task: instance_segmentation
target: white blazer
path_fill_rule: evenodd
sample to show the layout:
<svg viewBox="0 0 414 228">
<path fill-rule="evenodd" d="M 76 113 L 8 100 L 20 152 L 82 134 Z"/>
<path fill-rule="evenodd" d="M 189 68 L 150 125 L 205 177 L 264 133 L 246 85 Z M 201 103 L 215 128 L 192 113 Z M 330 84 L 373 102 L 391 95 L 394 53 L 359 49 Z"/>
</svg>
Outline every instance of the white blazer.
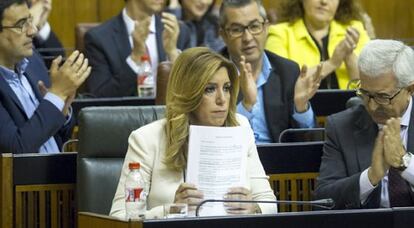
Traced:
<svg viewBox="0 0 414 228">
<path fill-rule="evenodd" d="M 146 218 L 162 218 L 163 214 L 163 204 L 173 203 L 176 191 L 180 184 L 184 182 L 184 176 L 183 171 L 177 171 L 169 169 L 164 163 L 166 148 L 166 136 L 165 129 L 166 119 L 161 119 L 140 128 L 132 132 L 128 140 L 129 144 L 117 189 L 113 201 L 110 215 L 124 219 L 126 215 L 125 208 L 125 193 L 124 191 L 125 179 L 129 171 L 128 166 L 129 162 L 139 162 L 141 165 L 141 172 L 146 183 L 150 183 L 149 194 L 147 200 L 147 207 Z M 251 189 L 253 200 L 276 200 L 265 173 L 262 165 L 259 159 L 254 139 L 253 132 L 247 119 L 241 115 L 237 114 L 237 119 L 241 126 L 247 126 L 250 132 L 247 165 L 247 184 L 246 188 Z M 274 204 L 258 204 L 263 214 L 270 214 L 277 213 L 277 206 Z"/>
</svg>

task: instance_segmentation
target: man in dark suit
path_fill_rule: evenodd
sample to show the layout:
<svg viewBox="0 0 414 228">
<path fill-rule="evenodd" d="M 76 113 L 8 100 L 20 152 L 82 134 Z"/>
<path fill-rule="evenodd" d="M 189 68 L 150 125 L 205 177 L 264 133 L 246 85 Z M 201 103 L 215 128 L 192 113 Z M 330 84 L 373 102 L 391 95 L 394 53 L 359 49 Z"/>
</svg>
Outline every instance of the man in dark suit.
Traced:
<svg viewBox="0 0 414 228">
<path fill-rule="evenodd" d="M 398 41 L 386 40 L 373 40 L 366 45 L 359 56 L 358 65 L 360 73 L 360 87 L 357 91 L 358 96 L 363 100 L 363 104 L 328 117 L 326 129 L 326 138 L 320 171 L 315 192 L 315 198 L 333 198 L 338 209 L 413 206 L 414 196 L 412 191 L 414 184 L 414 163 L 410 151 L 414 151 L 414 114 L 412 106 L 412 96 L 414 89 L 414 51 L 409 47 Z"/>
<path fill-rule="evenodd" d="M 321 67 L 313 74 L 306 76 L 306 66 L 300 71 L 298 65 L 294 62 L 263 50 L 268 32 L 268 22 L 264 8 L 260 0 L 224 0 L 220 10 L 220 33 L 227 47 L 224 53 L 237 65 L 241 75 L 240 89 L 242 98 L 238 106 L 238 112 L 246 116 L 249 120 L 254 131 L 257 143 L 278 142 L 279 135 L 284 129 L 295 127 L 313 127 L 315 124 L 314 115 L 308 100 L 315 94 L 321 80 L 320 73 Z"/>
<path fill-rule="evenodd" d="M 86 79 L 90 72 L 87 59 L 84 59 L 83 55 L 76 51 L 61 65 L 62 58 L 60 57 L 54 60 L 50 71 L 50 82 L 45 65 L 38 54 L 33 55 L 33 45 L 32 40 L 37 31 L 25 0 L 4 0 L 0 5 L 0 18 L 2 18 L 0 28 L 0 152 L 5 153 L 56 153 L 60 151 L 63 142 L 69 137 L 72 120 L 69 107 L 80 84 Z"/>
<path fill-rule="evenodd" d="M 87 82 L 87 91 L 97 97 L 110 97 L 133 96 L 137 96 L 137 75 L 139 72 L 139 64 L 143 55 L 148 54 L 150 58 L 153 72 L 156 76 L 157 67 L 159 62 L 167 60 L 174 61 L 178 55 L 179 51 L 189 47 L 190 43 L 188 28 L 184 25 L 179 23 L 174 15 L 164 12 L 160 15 L 158 15 L 164 7 L 166 1 L 154 0 L 126 0 L 126 5 L 121 13 L 98 27 L 90 30 L 85 36 L 85 46 L 87 55 L 91 61 L 92 73 Z"/>
<path fill-rule="evenodd" d="M 38 32 L 33 40 L 34 45 L 36 49 L 42 56 L 48 69 L 49 69 L 52 63 L 53 58 L 59 56 L 65 56 L 65 52 L 62 44 L 56 35 L 52 30 L 48 22 L 48 18 L 50 14 L 52 7 L 52 0 L 29 0 L 30 6 L 30 11 L 33 18 L 33 22 L 37 28 Z"/>
</svg>

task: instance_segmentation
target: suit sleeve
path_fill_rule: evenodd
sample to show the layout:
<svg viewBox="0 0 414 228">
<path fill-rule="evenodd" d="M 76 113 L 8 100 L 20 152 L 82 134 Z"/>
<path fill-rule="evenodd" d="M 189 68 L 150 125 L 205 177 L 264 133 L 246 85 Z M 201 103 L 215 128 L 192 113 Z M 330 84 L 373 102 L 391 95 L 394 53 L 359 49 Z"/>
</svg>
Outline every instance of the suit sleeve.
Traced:
<svg viewBox="0 0 414 228">
<path fill-rule="evenodd" d="M 60 130 L 64 123 L 65 119 L 61 112 L 50 102 L 46 100 L 42 100 L 31 118 L 25 122 L 22 126 L 17 126 L 14 121 L 9 112 L 4 108 L 3 104 L 0 104 L 0 151 L 4 153 L 12 153 L 16 154 L 23 153 L 38 153 L 40 146 L 44 144 L 50 137 L 55 135 Z M 68 132 L 68 128 L 65 132 Z"/>
<path fill-rule="evenodd" d="M 331 117 L 327 117 L 326 136 L 321 164 L 319 177 L 317 179 L 317 184 L 314 196 L 316 199 L 331 198 L 335 201 L 335 209 L 344 209 L 359 208 L 361 207 L 360 200 L 359 180 L 361 173 L 357 173 L 351 176 L 348 176 L 347 168 L 344 159 L 344 153 L 340 142 L 341 138 L 338 134 L 339 130 L 335 124 L 335 120 Z"/>
<path fill-rule="evenodd" d="M 57 133 L 60 138 L 61 139 L 57 139 L 55 136 L 55 140 L 60 140 L 62 141 L 57 144 L 59 145 L 63 145 L 63 143 L 69 140 L 72 136 L 73 129 L 75 125 L 76 122 L 75 119 L 76 118 L 72 112 L 72 114 L 71 118 L 70 118 L 68 123 L 66 123 L 66 118 L 65 121 L 66 124 L 63 125 Z M 61 150 L 63 149 L 62 147 Z"/>
<path fill-rule="evenodd" d="M 270 186 L 269 181 L 269 177 L 265 173 L 264 169 L 260 161 L 255 143 L 254 142 L 253 131 L 249 140 L 248 163 L 247 170 L 248 168 L 248 174 L 250 181 L 250 186 L 252 195 L 252 199 L 255 200 L 275 201 L 276 198 Z M 276 214 L 278 210 L 277 209 L 277 204 L 272 204 L 264 203 L 259 205 L 262 214 Z"/>
<path fill-rule="evenodd" d="M 121 64 L 120 66 L 114 66 L 114 63 L 110 61 L 111 57 L 111 51 L 105 51 L 114 48 L 112 47 L 107 47 L 114 44 L 106 44 L 103 42 L 103 38 L 99 38 L 97 34 L 93 34 L 89 31 L 85 36 L 85 45 L 86 53 L 92 67 L 92 71 L 87 80 L 87 84 L 88 92 L 97 97 L 116 97 L 136 95 L 136 75 L 126 62 L 126 59 L 119 60 Z M 115 67 L 120 70 L 117 73 Z"/>
<path fill-rule="evenodd" d="M 177 48 L 181 50 L 184 50 L 188 48 L 192 48 L 191 47 L 190 30 L 186 24 L 180 21 L 179 23 L 180 27 L 180 32 L 177 43 Z"/>
<path fill-rule="evenodd" d="M 247 127 L 249 132 L 248 143 L 247 175 L 250 181 L 250 188 L 252 195 L 252 199 L 255 200 L 275 201 L 276 198 L 270 186 L 269 182 L 268 177 L 265 173 L 264 169 L 259 158 L 252 129 L 247 119 L 241 115 L 237 115 L 240 126 Z M 259 204 L 262 214 L 277 214 L 277 204 L 265 204 Z"/>
</svg>

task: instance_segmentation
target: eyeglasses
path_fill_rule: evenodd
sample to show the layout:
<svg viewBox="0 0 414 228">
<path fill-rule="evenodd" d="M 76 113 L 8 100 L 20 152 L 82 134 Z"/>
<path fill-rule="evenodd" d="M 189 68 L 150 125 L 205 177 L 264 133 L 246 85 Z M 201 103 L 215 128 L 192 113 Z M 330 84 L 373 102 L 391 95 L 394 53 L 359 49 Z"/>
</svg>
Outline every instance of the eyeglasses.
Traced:
<svg viewBox="0 0 414 228">
<path fill-rule="evenodd" d="M 24 18 L 18 21 L 15 25 L 11 26 L 2 26 L 3 29 L 19 29 L 21 30 L 17 30 L 21 33 L 26 33 L 30 27 L 31 28 L 33 25 L 33 18 L 31 15 L 30 17 Z"/>
<path fill-rule="evenodd" d="M 266 19 L 265 21 L 261 22 L 259 21 L 255 21 L 246 26 L 242 25 L 232 25 L 224 30 L 233 38 L 237 38 L 242 36 L 246 30 L 247 29 L 251 35 L 257 35 L 263 32 L 264 26 L 268 23 Z"/>
<path fill-rule="evenodd" d="M 374 99 L 374 101 L 378 104 L 383 105 L 387 105 L 391 104 L 391 102 L 403 89 L 404 88 L 399 88 L 399 90 L 395 93 L 393 95 L 379 94 L 373 95 L 371 94 L 367 91 L 360 88 L 359 87 L 356 91 L 356 95 L 360 97 L 364 102 L 368 103 L 371 100 L 369 99 Z"/>
</svg>

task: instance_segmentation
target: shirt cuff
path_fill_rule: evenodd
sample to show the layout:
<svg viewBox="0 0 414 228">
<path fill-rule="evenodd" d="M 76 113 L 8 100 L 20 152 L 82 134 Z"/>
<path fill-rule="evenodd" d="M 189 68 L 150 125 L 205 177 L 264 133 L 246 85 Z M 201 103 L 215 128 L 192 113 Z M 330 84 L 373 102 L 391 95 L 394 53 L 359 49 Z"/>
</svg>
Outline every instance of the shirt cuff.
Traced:
<svg viewBox="0 0 414 228">
<path fill-rule="evenodd" d="M 314 113 L 310 103 L 308 101 L 308 108 L 305 112 L 301 113 L 298 113 L 295 108 L 294 106 L 293 110 L 294 108 L 293 115 L 293 119 L 298 123 L 300 128 L 311 128 L 315 126 L 316 124 L 315 122 Z"/>
<path fill-rule="evenodd" d="M 39 30 L 36 36 L 43 42 L 47 40 L 49 37 L 51 32 L 51 28 L 48 22 L 46 22 L 43 27 Z"/>
<path fill-rule="evenodd" d="M 401 176 L 407 181 L 411 184 L 411 185 L 413 189 L 414 181 L 414 164 L 413 160 L 414 158 L 411 158 L 410 162 L 407 168 L 402 172 L 401 171 Z"/>
<path fill-rule="evenodd" d="M 140 66 L 132 60 L 131 56 L 128 56 L 126 60 L 126 62 L 133 71 L 134 73 L 138 75 L 140 71 Z"/>
<path fill-rule="evenodd" d="M 44 95 L 44 99 L 50 101 L 58 110 L 62 111 L 64 107 L 65 103 L 64 102 L 61 98 L 54 94 L 50 92 L 47 92 L 45 96 Z"/>
<path fill-rule="evenodd" d="M 369 180 L 368 175 L 368 169 L 370 168 L 366 168 L 361 174 L 359 179 L 360 191 L 360 200 L 361 204 L 364 204 L 368 197 L 371 193 L 376 187 L 377 186 L 373 186 Z"/>
<path fill-rule="evenodd" d="M 254 105 L 253 106 L 251 111 L 249 112 L 243 105 L 241 101 L 237 106 L 237 112 L 242 115 L 246 117 L 249 121 L 250 122 L 253 118 L 254 116 L 253 111 L 256 106 L 256 104 Z"/>
</svg>

